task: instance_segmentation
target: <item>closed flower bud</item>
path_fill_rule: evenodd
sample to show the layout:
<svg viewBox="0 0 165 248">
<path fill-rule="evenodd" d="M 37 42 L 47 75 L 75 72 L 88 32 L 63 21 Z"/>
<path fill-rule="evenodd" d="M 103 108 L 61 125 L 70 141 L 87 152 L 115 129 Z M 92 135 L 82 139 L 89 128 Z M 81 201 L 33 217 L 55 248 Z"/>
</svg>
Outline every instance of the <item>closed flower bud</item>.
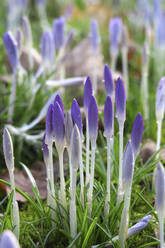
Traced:
<svg viewBox="0 0 165 248">
<path fill-rule="evenodd" d="M 116 110 L 116 116 L 118 120 L 119 123 L 124 123 L 124 122 L 126 118 L 126 98 L 124 85 L 121 79 L 122 78 L 118 78 L 117 80 L 115 92 L 115 96 Z"/>
<path fill-rule="evenodd" d="M 156 99 L 156 117 L 157 121 L 162 120 L 164 118 L 165 106 L 165 77 L 161 78 L 161 79 L 157 88 Z"/>
<path fill-rule="evenodd" d="M 62 48 L 65 42 L 65 19 L 62 15 L 60 18 L 54 20 L 53 27 L 53 32 L 55 44 L 55 48 L 60 50 L 61 46 Z"/>
<path fill-rule="evenodd" d="M 139 113 L 138 113 L 134 121 L 132 130 L 131 141 L 134 154 L 134 155 L 135 160 L 138 153 L 139 147 L 142 139 L 143 133 L 143 119 L 141 114 Z"/>
<path fill-rule="evenodd" d="M 121 18 L 118 17 L 110 19 L 109 27 L 110 39 L 110 50 L 112 55 L 116 55 L 118 52 L 119 48 L 119 44 L 121 40 L 122 28 L 122 22 Z"/>
<path fill-rule="evenodd" d="M 53 36 L 52 32 L 48 31 L 45 31 L 42 36 L 41 41 L 41 47 L 42 57 L 44 62 L 49 64 L 53 60 L 55 52 L 55 48 Z"/>
<path fill-rule="evenodd" d="M 130 141 L 127 142 L 129 143 L 127 143 L 124 151 L 123 160 L 123 171 L 122 176 L 123 174 L 123 186 L 125 186 L 130 185 L 132 180 L 133 174 L 133 152 L 132 145 Z"/>
<path fill-rule="evenodd" d="M 93 94 L 92 85 L 92 83 L 90 77 L 88 76 L 85 83 L 84 90 L 84 110 L 87 117 L 88 115 L 88 109 L 92 94 Z"/>
<path fill-rule="evenodd" d="M 128 229 L 127 238 L 128 238 L 133 235 L 141 231 L 142 230 L 147 226 L 149 221 L 150 221 L 151 217 L 151 215 L 148 215 L 143 218 L 137 223 L 130 228 Z"/>
<path fill-rule="evenodd" d="M 9 132 L 7 128 L 4 129 L 3 138 L 3 151 L 5 159 L 6 164 L 9 171 L 14 170 L 14 160 L 13 149 L 13 145 L 11 137 Z"/>
<path fill-rule="evenodd" d="M 106 101 L 104 107 L 104 135 L 106 138 L 110 138 L 112 136 L 113 130 L 113 109 L 112 102 L 110 96 L 107 96 Z"/>
<path fill-rule="evenodd" d="M 91 98 L 88 110 L 88 120 L 89 134 L 90 140 L 91 138 L 92 145 L 95 145 L 98 133 L 98 110 L 96 101 L 94 96 L 91 96 Z"/>
<path fill-rule="evenodd" d="M 109 65 L 105 65 L 104 70 L 104 80 L 105 88 L 107 96 L 110 96 L 112 99 L 113 95 L 113 84 L 114 86 L 112 74 L 108 66 Z"/>
<path fill-rule="evenodd" d="M 91 43 L 93 51 L 93 52 L 97 53 L 100 41 L 100 38 L 98 29 L 98 25 L 97 20 L 93 19 L 91 22 L 91 29 L 90 33 L 91 39 Z"/>
<path fill-rule="evenodd" d="M 84 139 L 83 134 L 83 129 L 82 120 L 80 108 L 76 100 L 77 99 L 73 99 L 71 109 L 71 114 L 74 125 L 75 124 L 78 126 L 80 134 L 82 140 Z"/>
<path fill-rule="evenodd" d="M 29 20 L 27 16 L 23 16 L 22 19 L 22 25 L 24 37 L 26 42 L 29 47 L 32 47 L 32 35 L 31 26 Z"/>
<path fill-rule="evenodd" d="M 72 132 L 71 141 L 71 163 L 73 167 L 73 169 L 78 169 L 80 161 L 80 155 L 81 143 L 81 139 L 79 129 L 77 126 L 78 125 L 75 125 Z"/>
<path fill-rule="evenodd" d="M 3 232 L 0 238 L 0 248 L 20 248 L 19 244 L 15 236 L 10 230 L 7 230 Z"/>
<path fill-rule="evenodd" d="M 63 102 L 59 94 L 57 94 L 54 101 L 54 106 L 56 102 L 58 103 L 63 113 L 64 116 L 64 107 Z"/>
</svg>

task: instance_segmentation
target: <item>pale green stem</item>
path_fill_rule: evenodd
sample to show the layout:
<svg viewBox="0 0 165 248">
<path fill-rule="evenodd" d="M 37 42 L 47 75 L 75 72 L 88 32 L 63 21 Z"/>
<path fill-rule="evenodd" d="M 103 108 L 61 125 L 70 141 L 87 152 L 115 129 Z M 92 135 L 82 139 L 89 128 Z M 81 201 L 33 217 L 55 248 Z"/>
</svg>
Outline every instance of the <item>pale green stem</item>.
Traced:
<svg viewBox="0 0 165 248">
<path fill-rule="evenodd" d="M 95 151 L 96 147 L 95 144 L 91 144 L 91 167 L 90 180 L 90 184 L 88 192 L 88 212 L 89 216 L 91 216 L 92 210 L 92 203 L 93 193 L 94 177 L 95 160 Z"/>
<path fill-rule="evenodd" d="M 109 207 L 110 199 L 110 194 L 111 178 L 111 140 L 108 136 L 107 141 L 107 191 L 105 201 L 104 213 L 106 217 L 109 214 L 110 206 Z"/>
<path fill-rule="evenodd" d="M 67 204 L 66 203 L 66 199 L 65 184 L 64 174 L 63 161 L 63 150 L 61 151 L 59 151 L 59 159 L 60 175 L 60 199 L 62 204 L 65 209 L 66 209 Z"/>
<path fill-rule="evenodd" d="M 144 65 L 142 72 L 142 77 L 141 92 L 143 107 L 144 114 L 144 118 L 145 120 L 149 120 L 149 105 L 148 98 L 149 100 L 148 93 L 148 68 L 145 66 Z"/>
<path fill-rule="evenodd" d="M 88 122 L 88 118 L 86 115 L 86 186 L 89 182 L 89 143 L 90 145 L 89 140 L 89 133 Z"/>
<path fill-rule="evenodd" d="M 84 207 L 84 180 L 83 167 L 82 152 L 82 143 L 81 141 L 80 154 L 80 186 L 81 190 L 80 197 L 82 206 Z"/>
<path fill-rule="evenodd" d="M 157 152 L 160 148 L 161 138 L 161 134 L 162 120 L 158 120 L 157 123 L 157 139 L 156 150 Z M 158 153 L 156 158 L 160 157 L 159 156 L 159 155 Z"/>
<path fill-rule="evenodd" d="M 112 58 L 111 65 L 111 69 L 112 73 L 115 73 L 116 69 L 117 58 L 117 54 L 113 55 L 110 57 Z"/>
<path fill-rule="evenodd" d="M 164 219 L 161 215 L 159 218 L 160 233 L 160 248 L 164 248 Z"/>
<path fill-rule="evenodd" d="M 122 171 L 123 155 L 123 134 L 124 126 L 124 122 L 119 122 L 119 182 L 118 193 L 117 202 L 120 203 L 122 201 L 123 197 L 123 190 L 122 175 Z"/>
<path fill-rule="evenodd" d="M 95 96 L 97 93 L 98 86 L 97 83 L 98 85 L 97 74 L 97 64 L 96 63 L 97 59 L 97 55 L 95 53 L 93 56 L 94 60 L 93 69 L 93 81 L 92 79 L 93 85 L 93 89 Z"/>
<path fill-rule="evenodd" d="M 121 223 L 120 221 L 119 237 L 121 248 L 125 248 L 125 241 L 127 237 L 128 228 L 129 220 L 129 209 L 130 205 L 131 191 L 131 187 L 129 184 L 126 188 L 125 192 L 124 203 L 124 207 L 122 212 Z"/>
<path fill-rule="evenodd" d="M 122 61 L 123 73 L 124 83 L 126 91 L 126 95 L 128 99 L 129 91 L 129 86 L 128 71 L 128 48 L 129 47 L 125 46 L 122 48 Z"/>
<path fill-rule="evenodd" d="M 12 84 L 10 97 L 9 102 L 8 117 L 8 122 L 12 122 L 14 109 L 15 105 L 15 102 L 14 104 L 16 97 L 16 81 L 17 69 L 13 72 L 12 77 Z"/>
<path fill-rule="evenodd" d="M 71 185 L 72 191 L 71 195 L 70 208 L 70 233 L 72 238 L 74 238 L 76 236 L 77 232 L 77 226 L 76 209 L 76 179 L 77 171 L 76 169 L 72 169 L 72 174 Z"/>
</svg>

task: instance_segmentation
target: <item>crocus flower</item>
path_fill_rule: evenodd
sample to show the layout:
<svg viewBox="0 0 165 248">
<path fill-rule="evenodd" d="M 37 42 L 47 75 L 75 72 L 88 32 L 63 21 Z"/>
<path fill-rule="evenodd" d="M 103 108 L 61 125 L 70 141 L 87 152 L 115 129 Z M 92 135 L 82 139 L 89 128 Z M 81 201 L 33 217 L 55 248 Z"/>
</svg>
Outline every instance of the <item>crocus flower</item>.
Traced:
<svg viewBox="0 0 165 248">
<path fill-rule="evenodd" d="M 128 185 L 130 185 L 132 180 L 133 172 L 133 150 L 132 145 L 130 141 L 129 140 L 125 148 L 123 158 L 123 174 L 122 172 L 123 180 L 123 186 L 130 184 Z"/>
<path fill-rule="evenodd" d="M 48 161 L 49 155 L 49 151 L 48 146 L 45 142 L 46 134 L 44 134 L 42 146 L 42 148 L 44 159 L 46 165 L 48 163 L 45 161 Z"/>
<path fill-rule="evenodd" d="M 53 132 L 53 108 L 54 108 L 53 104 L 50 104 L 50 105 L 47 112 L 46 119 L 46 123 L 45 121 L 46 127 L 46 144 L 51 145 L 53 141 L 53 137 L 54 133 Z"/>
<path fill-rule="evenodd" d="M 94 53 L 97 53 L 99 44 L 100 42 L 100 38 L 98 29 L 98 25 L 97 20 L 93 19 L 91 22 L 91 32 L 90 30 L 91 42 L 92 48 Z"/>
<path fill-rule="evenodd" d="M 138 153 L 139 148 L 141 140 L 142 140 L 143 132 L 143 119 L 141 114 L 139 113 L 138 113 L 134 121 L 132 130 L 131 141 L 134 154 L 134 157 L 135 159 Z"/>
<path fill-rule="evenodd" d="M 22 19 L 22 24 L 23 32 L 26 43 L 29 47 L 32 47 L 32 33 L 31 26 L 29 20 L 27 16 L 23 16 Z"/>
<path fill-rule="evenodd" d="M 9 31 L 3 35 L 4 41 L 4 42 L 6 49 L 10 62 L 11 66 L 12 66 L 12 70 L 15 71 L 17 67 L 19 62 L 18 55 L 18 50 L 17 43 L 14 37 L 10 31 Z"/>
<path fill-rule="evenodd" d="M 7 128 L 4 129 L 3 138 L 3 149 L 5 160 L 7 166 L 9 171 L 13 171 L 14 169 L 14 160 L 13 149 L 13 145 L 11 137 L 9 132 Z"/>
<path fill-rule="evenodd" d="M 64 116 L 60 106 L 57 101 L 54 105 L 53 114 L 53 126 L 54 136 L 56 147 L 58 151 L 62 151 L 64 148 L 65 129 L 64 120 Z"/>
<path fill-rule="evenodd" d="M 91 96 L 91 98 L 88 110 L 88 118 L 89 132 L 89 136 L 93 145 L 97 142 L 96 141 L 98 133 L 98 110 L 96 101 L 94 96 Z"/>
<path fill-rule="evenodd" d="M 105 65 L 104 70 L 104 83 L 107 96 L 109 96 L 113 97 L 113 84 L 114 86 L 112 74 L 108 66 L 109 65 Z"/>
<path fill-rule="evenodd" d="M 75 124 L 78 126 L 79 130 L 82 140 L 83 140 L 83 129 L 82 120 L 80 108 L 76 100 L 77 99 L 73 99 L 71 109 L 71 114 L 74 125 Z"/>
<path fill-rule="evenodd" d="M 118 53 L 119 45 L 121 39 L 122 27 L 122 22 L 121 18 L 117 17 L 115 18 L 110 19 L 109 25 L 110 41 L 110 50 L 112 55 L 116 55 Z"/>
<path fill-rule="evenodd" d="M 65 40 L 65 19 L 62 15 L 60 18 L 54 20 L 53 27 L 53 32 L 55 44 L 55 48 L 57 49 L 61 49 L 59 48 L 63 47 Z"/>
<path fill-rule="evenodd" d="M 71 135 L 72 135 L 73 127 L 73 123 L 71 115 L 68 111 L 66 114 L 66 116 L 65 129 L 66 143 L 68 149 L 70 149 Z"/>
<path fill-rule="evenodd" d="M 20 248 L 18 241 L 15 236 L 10 230 L 7 230 L 3 232 L 0 238 L 0 248 Z"/>
<path fill-rule="evenodd" d="M 157 47 L 161 48 L 165 48 L 165 31 L 164 27 L 165 19 L 165 12 L 160 12 L 157 19 L 156 24 L 156 35 L 155 33 L 156 37 L 156 41 Z"/>
<path fill-rule="evenodd" d="M 157 121 L 162 120 L 164 116 L 165 108 L 165 77 L 161 78 L 161 79 L 158 86 L 156 96 L 156 117 Z"/>
<path fill-rule="evenodd" d="M 124 123 L 124 122 L 126 118 L 126 98 L 124 85 L 121 79 L 122 78 L 118 78 L 117 80 L 115 92 L 115 96 L 116 110 L 116 116 L 118 120 L 119 123 Z"/>
<path fill-rule="evenodd" d="M 76 169 L 77 170 L 79 166 L 80 161 L 80 157 L 81 141 L 79 129 L 77 126 L 78 125 L 75 125 L 72 132 L 71 141 L 71 164 L 73 165 L 73 169 Z"/>
<path fill-rule="evenodd" d="M 54 57 L 55 52 L 55 48 L 53 36 L 52 32 L 49 31 L 45 31 L 42 36 L 41 41 L 41 49 L 43 61 L 49 64 L 52 61 Z"/>
<path fill-rule="evenodd" d="M 54 101 L 54 106 L 56 102 L 58 103 L 64 115 L 64 107 L 63 102 L 59 94 L 57 94 Z"/>
<path fill-rule="evenodd" d="M 110 138 L 112 136 L 113 132 L 113 108 L 111 98 L 110 96 L 107 96 L 104 107 L 104 135 L 106 138 Z"/>
<path fill-rule="evenodd" d="M 91 97 L 93 93 L 92 87 L 92 83 L 90 77 L 88 76 L 85 82 L 84 89 L 84 109 L 87 119 L 88 117 L 88 109 Z"/>
<path fill-rule="evenodd" d="M 144 217 L 137 223 L 130 228 L 128 229 L 127 238 L 128 238 L 133 235 L 139 232 L 145 228 L 148 224 L 149 220 L 150 222 L 151 216 L 152 215 L 148 215 Z"/>
</svg>

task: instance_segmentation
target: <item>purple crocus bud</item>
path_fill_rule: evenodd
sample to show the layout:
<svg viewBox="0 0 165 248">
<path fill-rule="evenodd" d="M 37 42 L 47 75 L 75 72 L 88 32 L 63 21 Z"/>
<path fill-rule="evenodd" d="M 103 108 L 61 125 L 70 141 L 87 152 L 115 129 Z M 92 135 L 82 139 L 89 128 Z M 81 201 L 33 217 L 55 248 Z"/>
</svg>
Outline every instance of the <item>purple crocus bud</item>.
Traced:
<svg viewBox="0 0 165 248">
<path fill-rule="evenodd" d="M 78 126 L 82 141 L 83 141 L 84 137 L 83 136 L 83 129 L 82 120 L 80 108 L 75 98 L 74 98 L 72 102 L 71 111 L 72 121 L 73 119 L 73 124 L 76 124 Z"/>
<path fill-rule="evenodd" d="M 49 153 L 48 146 L 45 142 L 46 134 L 44 134 L 42 146 L 43 155 L 45 163 L 46 165 L 48 160 L 49 156 Z"/>
<path fill-rule="evenodd" d="M 98 110 L 96 101 L 94 96 L 91 96 L 91 98 L 88 110 L 88 122 L 89 132 L 89 136 L 91 140 L 92 146 L 95 147 L 97 137 L 98 133 Z"/>
<path fill-rule="evenodd" d="M 163 166 L 162 166 L 160 162 L 155 170 L 154 176 L 154 180 L 156 195 L 156 205 L 158 213 L 158 214 L 162 214 L 162 216 L 160 217 L 164 218 L 163 215 L 164 217 L 165 205 L 165 175 Z"/>
<path fill-rule="evenodd" d="M 148 215 L 144 217 L 137 223 L 130 228 L 128 229 L 127 238 L 128 238 L 133 235 L 139 232 L 145 228 L 148 224 L 149 220 L 150 222 L 151 216 L 152 215 Z"/>
<path fill-rule="evenodd" d="M 158 16 L 156 23 L 156 41 L 157 47 L 162 48 L 160 47 L 165 48 L 165 31 L 164 27 L 165 19 L 165 12 L 161 11 Z"/>
<path fill-rule="evenodd" d="M 110 19 L 109 27 L 110 39 L 110 50 L 112 55 L 116 55 L 118 53 L 120 40 L 121 40 L 122 28 L 122 22 L 121 18 L 117 17 L 115 18 Z"/>
<path fill-rule="evenodd" d="M 119 79 L 118 77 L 115 90 L 115 95 L 116 111 L 116 116 L 118 120 L 119 123 L 124 123 L 124 122 L 126 118 L 126 98 L 124 85 L 120 77 Z"/>
<path fill-rule="evenodd" d="M 125 148 L 123 158 L 123 171 L 122 175 L 123 177 L 123 184 L 124 186 L 129 185 L 130 185 L 131 181 L 132 181 L 133 173 L 133 152 L 132 145 L 130 141 L 128 141 Z"/>
<path fill-rule="evenodd" d="M 104 80 L 105 88 L 107 96 L 110 96 L 112 99 L 113 95 L 113 86 L 114 84 L 112 74 L 110 70 L 108 65 L 106 64 L 104 68 Z"/>
<path fill-rule="evenodd" d="M 53 35 L 51 31 L 45 31 L 42 36 L 41 41 L 41 49 L 42 57 L 44 62 L 50 64 L 54 58 L 55 51 L 55 47 L 54 42 Z"/>
<path fill-rule="evenodd" d="M 63 113 L 59 104 L 58 103 L 57 101 L 54 105 L 53 116 L 53 124 L 54 136 L 56 148 L 58 152 L 59 152 L 63 151 L 65 143 L 65 132 L 64 117 Z"/>
<path fill-rule="evenodd" d="M 6 165 L 9 171 L 13 170 L 14 168 L 14 160 L 13 149 L 13 145 L 11 137 L 9 132 L 7 128 L 5 128 L 3 134 L 3 151 L 5 159 Z"/>
<path fill-rule="evenodd" d="M 91 32 L 90 30 L 91 42 L 92 48 L 94 53 L 97 53 L 98 51 L 99 44 L 100 42 L 100 38 L 99 33 L 97 20 L 93 19 L 91 22 Z"/>
<path fill-rule="evenodd" d="M 24 36 L 26 43 L 29 47 L 32 47 L 32 35 L 31 26 L 29 20 L 27 16 L 23 16 L 22 19 L 22 27 Z"/>
<path fill-rule="evenodd" d="M 81 139 L 79 129 L 77 126 L 78 125 L 75 125 L 72 132 L 71 141 L 71 163 L 73 167 L 73 169 L 78 169 L 80 161 L 80 155 L 81 151 L 80 153 L 81 145 Z"/>
<path fill-rule="evenodd" d="M 112 136 L 113 132 L 113 108 L 112 101 L 110 96 L 107 96 L 104 107 L 104 135 L 106 138 L 110 138 Z"/>
<path fill-rule="evenodd" d="M 65 41 L 65 19 L 62 15 L 60 18 L 54 20 L 53 27 L 53 32 L 55 44 L 55 48 L 58 49 L 59 49 L 64 45 Z"/>
<path fill-rule="evenodd" d="M 142 139 L 143 133 L 143 119 L 141 114 L 139 113 L 138 113 L 134 121 L 132 130 L 131 141 L 134 154 L 134 158 L 135 160 L 138 153 L 139 147 Z"/>
<path fill-rule="evenodd" d="M 46 134 L 45 142 L 48 146 L 51 145 L 52 145 L 53 139 L 53 108 L 54 108 L 53 104 L 50 104 L 50 105 L 47 112 L 46 119 L 46 128 L 45 126 L 46 132 L 45 130 Z"/>
<path fill-rule="evenodd" d="M 62 111 L 62 112 L 64 116 L 64 107 L 63 102 L 59 94 L 57 94 L 54 101 L 54 106 L 56 102 L 58 103 Z"/>
<path fill-rule="evenodd" d="M 165 77 L 162 77 L 160 81 L 157 88 L 156 99 L 156 117 L 157 121 L 161 121 L 164 117 L 165 107 Z"/>
<path fill-rule="evenodd" d="M 3 232 L 0 238 L 0 248 L 20 248 L 19 244 L 15 236 L 10 230 L 7 230 Z"/>
<path fill-rule="evenodd" d="M 13 72 L 15 71 L 17 67 L 19 62 L 18 55 L 18 49 L 17 45 L 18 46 L 16 41 L 14 37 L 10 31 L 9 31 L 3 35 L 4 41 L 4 42 L 6 49 L 10 62 L 10 63 L 12 67 Z"/>
<path fill-rule="evenodd" d="M 73 128 L 73 123 L 71 115 L 68 111 L 66 114 L 65 129 L 66 143 L 68 149 L 70 149 L 70 145 L 71 139 Z"/>
<path fill-rule="evenodd" d="M 85 83 L 84 90 L 84 109 L 86 117 L 88 118 L 88 109 L 91 97 L 93 95 L 92 84 L 90 77 L 88 76 Z"/>
</svg>

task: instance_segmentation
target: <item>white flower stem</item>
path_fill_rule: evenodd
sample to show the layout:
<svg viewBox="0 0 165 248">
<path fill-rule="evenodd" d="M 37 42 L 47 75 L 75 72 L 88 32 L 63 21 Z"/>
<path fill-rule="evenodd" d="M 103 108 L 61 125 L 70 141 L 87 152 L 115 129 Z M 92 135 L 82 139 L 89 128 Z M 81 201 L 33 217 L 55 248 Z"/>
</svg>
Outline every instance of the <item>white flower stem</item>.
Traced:
<svg viewBox="0 0 165 248">
<path fill-rule="evenodd" d="M 68 150 L 69 163 L 69 167 L 70 179 L 70 197 L 72 194 L 72 170 L 71 157 L 71 153 L 69 148 Z"/>
<path fill-rule="evenodd" d="M 89 133 L 88 122 L 88 118 L 86 115 L 86 186 L 89 182 L 89 143 L 90 145 L 89 140 Z"/>
<path fill-rule="evenodd" d="M 92 210 L 92 203 L 93 193 L 94 177 L 95 160 L 95 151 L 96 147 L 95 144 L 91 144 L 91 167 L 90 180 L 90 184 L 87 197 L 88 197 L 88 212 L 89 216 L 91 216 Z M 93 143 L 92 141 L 91 143 Z"/>
<path fill-rule="evenodd" d="M 131 189 L 132 181 L 130 186 L 129 184 L 127 187 L 126 186 L 124 201 L 124 207 L 122 212 L 121 223 L 120 221 L 119 237 L 121 248 L 125 248 L 125 241 L 127 237 L 128 226 L 129 222 L 129 213 L 130 201 L 131 193 Z"/>
<path fill-rule="evenodd" d="M 142 101 L 143 105 L 144 117 L 145 120 L 149 120 L 149 107 L 148 98 L 149 100 L 148 93 L 148 68 L 147 70 L 146 66 L 144 66 L 142 72 L 142 77 L 141 92 Z"/>
<path fill-rule="evenodd" d="M 111 177 L 111 140 L 108 136 L 107 141 L 107 189 L 105 201 L 104 213 L 106 217 L 109 214 L 110 206 L 109 207 L 110 197 L 110 193 Z"/>
<path fill-rule="evenodd" d="M 77 232 L 77 226 L 76 209 L 76 181 L 77 171 L 76 169 L 72 169 L 71 186 L 72 190 L 71 193 L 70 210 L 70 229 L 71 237 L 74 238 L 76 236 Z"/>
<path fill-rule="evenodd" d="M 98 83 L 97 80 L 98 82 L 97 77 L 97 63 L 96 65 L 97 58 L 97 54 L 94 54 L 93 57 L 94 61 L 93 66 L 93 81 L 92 79 L 93 85 L 93 89 L 95 96 L 97 93 L 98 86 L 97 83 Z"/>
<path fill-rule="evenodd" d="M 126 91 L 126 95 L 128 99 L 129 90 L 129 86 L 128 71 L 128 47 L 126 46 L 125 45 L 122 49 L 122 60 L 123 74 L 124 82 Z"/>
<path fill-rule="evenodd" d="M 80 198 L 82 206 L 84 207 L 84 180 L 83 167 L 82 152 L 82 143 L 81 141 L 80 154 L 80 185 L 81 189 Z"/>
<path fill-rule="evenodd" d="M 62 204 L 65 209 L 66 209 L 66 199 L 65 184 L 64 174 L 63 161 L 63 150 L 61 151 L 59 151 L 59 160 L 60 176 L 60 199 Z"/>
<path fill-rule="evenodd" d="M 116 69 L 117 58 L 117 54 L 115 54 L 110 57 L 112 58 L 111 65 L 111 69 L 112 73 L 115 73 Z"/>
<path fill-rule="evenodd" d="M 16 97 L 16 81 L 17 73 L 17 69 L 13 72 L 12 77 L 12 85 L 10 97 L 9 102 L 8 117 L 8 122 L 12 122 L 14 109 L 15 105 L 15 102 L 14 104 Z"/>
<path fill-rule="evenodd" d="M 124 126 L 124 122 L 119 122 L 119 183 L 118 192 L 117 201 L 119 204 L 122 200 L 123 198 L 123 190 L 122 175 L 122 169 L 123 153 L 123 134 Z"/>
<path fill-rule="evenodd" d="M 48 197 L 48 198 L 50 202 L 51 212 L 52 220 L 55 220 L 56 216 L 55 212 L 56 206 L 56 202 L 54 198 L 55 196 L 54 180 L 54 176 L 53 161 L 52 144 L 50 144 L 49 146 L 48 144 L 49 156 L 49 165 L 48 163 L 49 171 L 48 169 L 49 173 L 47 174 L 51 177 L 48 180 L 49 185 L 51 194 Z M 54 221 L 52 221 L 52 224 L 54 228 Z"/>
<path fill-rule="evenodd" d="M 164 219 L 161 215 L 159 218 L 160 233 L 160 248 L 164 248 Z"/>
<path fill-rule="evenodd" d="M 158 120 L 157 123 L 157 139 L 156 150 L 157 152 L 160 148 L 161 136 L 161 134 L 162 120 Z M 159 156 L 159 154 L 157 154 L 157 159 Z"/>
</svg>

